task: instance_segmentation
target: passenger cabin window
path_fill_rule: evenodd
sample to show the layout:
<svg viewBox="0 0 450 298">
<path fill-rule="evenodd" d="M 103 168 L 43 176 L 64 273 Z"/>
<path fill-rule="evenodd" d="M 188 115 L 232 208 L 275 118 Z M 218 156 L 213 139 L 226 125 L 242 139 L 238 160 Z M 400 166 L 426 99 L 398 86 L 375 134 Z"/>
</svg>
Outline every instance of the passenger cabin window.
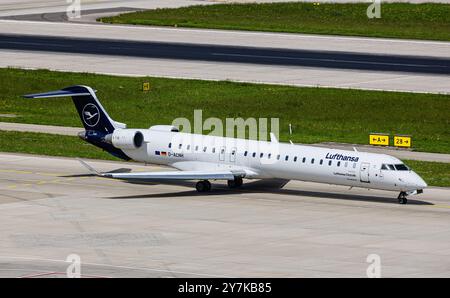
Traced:
<svg viewBox="0 0 450 298">
<path fill-rule="evenodd" d="M 285 161 L 288 161 L 289 157 L 287 154 L 285 157 Z"/>
<path fill-rule="evenodd" d="M 181 149 L 182 148 L 182 144 L 179 144 L 178 148 Z"/>
<path fill-rule="evenodd" d="M 203 150 L 203 152 L 206 152 L 207 148 L 208 147 L 204 147 Z"/>
<path fill-rule="evenodd" d="M 353 163 L 353 168 L 356 168 L 356 163 Z"/>
<path fill-rule="evenodd" d="M 277 155 L 277 160 L 280 160 L 280 155 Z"/>
<path fill-rule="evenodd" d="M 348 162 L 345 162 L 344 165 L 344 167 L 347 167 L 348 166 Z"/>
<path fill-rule="evenodd" d="M 332 165 L 332 161 L 330 160 L 328 163 L 329 167 L 330 166 Z"/>
<path fill-rule="evenodd" d="M 195 146 L 195 151 L 198 151 L 199 147 L 200 146 Z"/>
<path fill-rule="evenodd" d="M 248 152 L 249 151 L 245 151 L 244 154 L 244 156 L 247 156 Z"/>
<path fill-rule="evenodd" d="M 313 159 L 315 158 L 311 159 L 311 164 L 314 164 L 315 159 Z"/>
<path fill-rule="evenodd" d="M 304 157 L 302 160 L 303 164 L 304 163 L 306 162 L 306 158 Z"/>
<path fill-rule="evenodd" d="M 271 157 L 271 153 L 268 154 L 268 159 L 272 158 Z"/>
<path fill-rule="evenodd" d="M 252 156 L 253 158 L 256 157 L 256 152 L 253 152 Z"/>
<path fill-rule="evenodd" d="M 187 145 L 187 150 L 190 150 L 190 145 Z"/>
<path fill-rule="evenodd" d="M 297 156 L 294 157 L 294 162 L 297 162 Z"/>
<path fill-rule="evenodd" d="M 323 159 L 320 160 L 320 165 L 324 164 L 323 163 Z"/>
<path fill-rule="evenodd" d="M 215 153 L 216 152 L 216 148 L 214 146 L 212 149 L 212 153 Z M 223 150 L 222 148 L 222 152 L 223 154 Z"/>
<path fill-rule="evenodd" d="M 264 157 L 263 156 L 263 153 L 260 153 L 260 158 Z"/>
<path fill-rule="evenodd" d="M 341 162 L 339 160 L 337 163 L 337 167 L 340 167 Z"/>
<path fill-rule="evenodd" d="M 172 143 L 169 143 L 168 148 L 171 148 L 172 147 Z"/>
</svg>

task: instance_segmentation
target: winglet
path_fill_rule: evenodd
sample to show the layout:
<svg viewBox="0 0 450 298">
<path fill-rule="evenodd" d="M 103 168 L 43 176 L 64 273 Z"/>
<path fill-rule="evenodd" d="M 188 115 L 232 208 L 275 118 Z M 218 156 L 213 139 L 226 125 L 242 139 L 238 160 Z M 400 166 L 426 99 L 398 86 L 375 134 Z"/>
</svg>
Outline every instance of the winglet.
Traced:
<svg viewBox="0 0 450 298">
<path fill-rule="evenodd" d="M 97 176 L 103 176 L 103 175 L 88 164 L 82 160 L 78 158 L 76 159 L 86 168 L 87 168 L 90 173 Z"/>
</svg>

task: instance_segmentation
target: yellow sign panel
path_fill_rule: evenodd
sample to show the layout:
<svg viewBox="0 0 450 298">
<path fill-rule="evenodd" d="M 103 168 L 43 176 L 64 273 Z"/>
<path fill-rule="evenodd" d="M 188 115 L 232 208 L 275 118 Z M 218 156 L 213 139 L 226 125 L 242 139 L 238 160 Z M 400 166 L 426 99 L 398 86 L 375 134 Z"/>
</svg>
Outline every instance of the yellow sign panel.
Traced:
<svg viewBox="0 0 450 298">
<path fill-rule="evenodd" d="M 369 144 L 371 145 L 375 145 L 388 146 L 389 144 L 389 135 L 375 134 L 370 134 L 369 137 Z"/>
<path fill-rule="evenodd" d="M 411 147 L 411 137 L 409 136 L 394 136 L 394 146 L 399 147 Z"/>
<path fill-rule="evenodd" d="M 150 83 L 149 82 L 145 82 L 144 84 L 143 82 L 143 91 L 149 91 L 150 89 Z"/>
</svg>

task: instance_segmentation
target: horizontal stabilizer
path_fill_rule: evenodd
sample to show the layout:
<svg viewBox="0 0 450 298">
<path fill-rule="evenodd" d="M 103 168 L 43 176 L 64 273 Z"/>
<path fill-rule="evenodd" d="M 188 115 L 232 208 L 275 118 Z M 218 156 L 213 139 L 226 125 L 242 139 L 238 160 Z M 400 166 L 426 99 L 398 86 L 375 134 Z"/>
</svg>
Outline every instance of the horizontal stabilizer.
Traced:
<svg viewBox="0 0 450 298">
<path fill-rule="evenodd" d="M 71 87 L 56 91 L 52 91 L 43 93 L 30 94 L 22 96 L 25 98 L 30 98 L 30 99 L 34 98 L 38 99 L 39 98 L 63 97 L 84 96 L 89 96 L 91 95 L 86 88 L 76 88 L 76 86 L 72 87 Z"/>
<path fill-rule="evenodd" d="M 103 175 L 88 164 L 82 160 L 77 158 L 78 161 L 86 168 L 87 168 L 90 173 L 97 176 L 101 176 Z"/>
</svg>

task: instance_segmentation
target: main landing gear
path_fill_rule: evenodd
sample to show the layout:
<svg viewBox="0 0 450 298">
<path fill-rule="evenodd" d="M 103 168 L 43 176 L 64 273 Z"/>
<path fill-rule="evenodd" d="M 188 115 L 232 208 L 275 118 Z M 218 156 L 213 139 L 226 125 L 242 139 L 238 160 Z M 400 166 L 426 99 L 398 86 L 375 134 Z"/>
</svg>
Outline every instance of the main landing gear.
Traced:
<svg viewBox="0 0 450 298">
<path fill-rule="evenodd" d="M 399 197 L 398 195 L 398 200 L 399 204 L 407 204 L 407 196 L 406 192 L 400 192 Z"/>
<path fill-rule="evenodd" d="M 201 180 L 203 181 L 198 181 L 196 185 L 196 190 L 199 192 L 207 192 L 211 190 L 211 183 L 207 180 Z M 237 188 L 243 185 L 243 179 L 240 177 L 235 177 L 234 180 L 229 180 L 227 181 L 229 189 L 230 188 Z"/>
<path fill-rule="evenodd" d="M 234 180 L 229 180 L 227 181 L 229 189 L 230 188 L 238 188 L 238 187 L 242 186 L 243 183 L 243 179 L 240 177 L 235 177 Z"/>
<path fill-rule="evenodd" d="M 200 192 L 206 192 L 211 190 L 211 184 L 208 180 L 205 180 L 197 182 L 196 187 L 197 191 Z"/>
</svg>

